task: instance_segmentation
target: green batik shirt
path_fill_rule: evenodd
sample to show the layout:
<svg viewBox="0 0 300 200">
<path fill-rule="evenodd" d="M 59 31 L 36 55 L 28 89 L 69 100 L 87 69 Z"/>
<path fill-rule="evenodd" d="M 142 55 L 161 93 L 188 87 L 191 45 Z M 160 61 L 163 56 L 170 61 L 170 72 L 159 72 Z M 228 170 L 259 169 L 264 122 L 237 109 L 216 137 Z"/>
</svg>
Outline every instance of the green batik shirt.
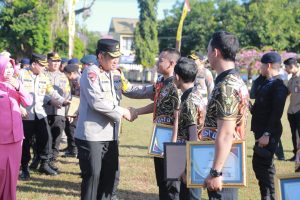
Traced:
<svg viewBox="0 0 300 200">
<path fill-rule="evenodd" d="M 215 80 L 215 85 L 208 103 L 204 126 L 203 130 L 201 134 L 201 140 L 215 140 L 218 132 L 217 127 L 217 120 L 234 120 L 236 123 L 234 138 L 236 140 L 244 140 L 245 138 L 246 123 L 249 103 L 249 95 L 248 90 L 245 84 L 238 73 L 234 69 L 230 69 L 221 73 Z"/>
<path fill-rule="evenodd" d="M 163 78 L 157 81 L 156 85 L 155 86 L 154 107 L 153 119 L 154 123 L 169 125 L 174 125 L 174 112 L 179 106 L 179 99 L 178 92 L 176 86 L 173 81 L 175 77 L 170 77 L 165 80 Z"/>
<path fill-rule="evenodd" d="M 189 127 L 193 125 L 197 125 L 197 134 L 199 135 L 203 127 L 204 123 L 206 108 L 206 104 L 203 98 L 196 93 L 193 88 L 190 88 L 183 93 L 181 97 L 181 101 L 179 115 L 178 131 L 177 142 L 182 143 L 186 143 L 184 142 L 189 141 Z"/>
</svg>

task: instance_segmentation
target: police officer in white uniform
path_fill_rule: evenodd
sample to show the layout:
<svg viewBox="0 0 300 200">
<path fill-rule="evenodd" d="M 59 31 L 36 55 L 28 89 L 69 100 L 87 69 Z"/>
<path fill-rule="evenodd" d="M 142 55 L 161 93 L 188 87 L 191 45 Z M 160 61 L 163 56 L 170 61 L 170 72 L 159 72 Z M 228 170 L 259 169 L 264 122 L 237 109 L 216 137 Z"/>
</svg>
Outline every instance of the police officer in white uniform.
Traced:
<svg viewBox="0 0 300 200">
<path fill-rule="evenodd" d="M 62 133 L 65 128 L 66 124 L 66 117 L 65 119 L 66 111 L 66 107 L 61 107 L 57 108 L 56 106 L 50 105 L 46 105 L 45 108 L 47 114 L 48 122 L 50 126 L 52 137 L 52 153 L 51 162 L 53 169 L 57 171 L 58 169 L 55 163 L 59 153 L 59 149 Z M 44 72 L 50 80 L 53 87 L 60 95 L 66 99 L 71 99 L 71 91 L 69 81 L 66 75 L 59 71 L 61 60 L 60 56 L 56 52 L 52 52 L 47 54 L 48 64 L 48 69 Z"/>
<path fill-rule="evenodd" d="M 22 83 L 24 85 L 24 89 L 28 92 L 33 96 L 33 104 L 25 109 L 22 109 L 24 134 L 25 134 L 25 138 L 23 142 L 21 167 L 22 171 L 20 178 L 24 180 L 29 180 L 30 176 L 28 168 L 28 164 L 30 160 L 30 142 L 33 135 L 35 135 L 36 139 L 37 149 L 37 153 L 41 160 L 41 165 L 39 171 L 48 175 L 57 175 L 57 172 L 50 167 L 49 162 L 51 150 L 52 139 L 49 126 L 47 120 L 47 115 L 43 106 L 52 102 L 54 102 L 56 106 L 64 106 L 69 104 L 69 102 L 59 95 L 53 88 L 48 77 L 43 73 L 43 69 L 47 64 L 46 56 L 38 54 L 32 54 L 31 63 L 30 67 L 25 69 L 20 70 L 19 75 L 19 79 Z"/>
</svg>

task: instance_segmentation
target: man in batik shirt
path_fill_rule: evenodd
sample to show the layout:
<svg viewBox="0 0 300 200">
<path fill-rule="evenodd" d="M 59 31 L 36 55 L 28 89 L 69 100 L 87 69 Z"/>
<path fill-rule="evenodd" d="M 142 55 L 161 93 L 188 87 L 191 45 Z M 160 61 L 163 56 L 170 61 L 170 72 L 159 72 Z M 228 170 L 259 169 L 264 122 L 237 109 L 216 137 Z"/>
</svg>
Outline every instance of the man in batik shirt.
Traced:
<svg viewBox="0 0 300 200">
<path fill-rule="evenodd" d="M 208 59 L 211 65 L 212 69 L 216 70 L 218 75 L 215 81 L 215 85 L 208 103 L 206 116 L 203 130 L 201 134 L 201 140 L 215 140 L 215 155 L 212 167 L 208 176 L 205 181 L 205 184 L 208 190 L 209 199 L 232 200 L 238 199 L 238 190 L 235 188 L 230 188 L 222 189 L 222 169 L 226 161 L 231 149 L 234 140 L 245 140 L 245 133 L 249 96 L 247 88 L 243 81 L 235 70 L 235 57 L 239 47 L 238 39 L 231 33 L 221 31 L 213 34 L 208 46 Z"/>
<path fill-rule="evenodd" d="M 153 111 L 153 123 L 160 124 L 169 125 L 173 126 L 173 141 L 176 141 L 176 136 L 178 121 L 179 96 L 176 87 L 174 83 L 174 78 L 173 74 L 175 65 L 180 57 L 180 53 L 174 49 L 166 49 L 161 52 L 158 62 L 157 61 L 158 72 L 164 76 L 158 80 L 156 84 L 153 88 L 155 92 L 154 97 L 154 102 L 144 107 L 136 109 L 134 112 L 138 115 L 152 113 Z M 179 200 L 180 181 L 165 181 L 164 176 L 164 159 L 162 158 L 155 157 L 154 160 L 157 183 L 159 190 L 159 200 Z"/>
<path fill-rule="evenodd" d="M 197 74 L 197 66 L 193 60 L 186 58 L 181 58 L 176 65 L 174 71 L 174 81 L 177 87 L 182 92 L 181 101 L 179 112 L 179 119 L 178 129 L 177 142 L 181 143 L 185 143 L 187 141 L 198 141 L 198 136 L 201 131 L 203 127 L 205 114 L 206 104 L 203 99 L 203 98 L 193 91 L 194 85 L 194 81 Z M 201 199 L 201 189 L 197 188 L 187 188 L 186 184 L 182 180 L 180 191 L 180 199 L 198 200 Z M 185 179 L 184 176 L 181 178 Z"/>
</svg>

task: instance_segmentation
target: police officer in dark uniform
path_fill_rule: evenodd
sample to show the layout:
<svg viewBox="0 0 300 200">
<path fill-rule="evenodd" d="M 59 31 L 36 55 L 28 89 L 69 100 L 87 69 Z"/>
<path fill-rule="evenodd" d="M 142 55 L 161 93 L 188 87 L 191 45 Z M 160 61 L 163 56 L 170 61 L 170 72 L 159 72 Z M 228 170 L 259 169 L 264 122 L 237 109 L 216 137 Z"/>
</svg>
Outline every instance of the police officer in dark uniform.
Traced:
<svg viewBox="0 0 300 200">
<path fill-rule="evenodd" d="M 266 79 L 256 91 L 255 98 L 255 102 L 252 108 L 252 114 L 251 129 L 254 133 L 256 142 L 254 148 L 253 161 L 252 159 L 253 169 L 258 180 L 261 194 L 261 199 L 267 199 L 274 200 L 275 198 L 274 178 L 275 172 L 275 168 L 273 162 L 273 157 L 282 133 L 282 128 L 281 119 L 283 112 L 287 95 L 288 95 L 288 90 L 281 79 L 280 80 L 279 70 L 281 66 L 281 58 L 279 54 L 275 52 L 270 52 L 263 55 L 261 59 L 261 72 L 266 75 Z"/>
</svg>

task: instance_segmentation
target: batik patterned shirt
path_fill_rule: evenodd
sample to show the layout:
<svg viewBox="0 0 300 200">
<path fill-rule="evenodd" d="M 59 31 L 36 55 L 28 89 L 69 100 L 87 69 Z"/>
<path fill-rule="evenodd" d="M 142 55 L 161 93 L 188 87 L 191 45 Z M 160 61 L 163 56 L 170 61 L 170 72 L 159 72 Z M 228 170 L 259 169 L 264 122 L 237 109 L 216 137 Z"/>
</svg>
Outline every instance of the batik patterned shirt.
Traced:
<svg viewBox="0 0 300 200">
<path fill-rule="evenodd" d="M 158 81 L 155 86 L 154 106 L 154 110 L 153 119 L 154 123 L 170 125 L 174 125 L 174 111 L 179 108 L 179 98 L 177 88 L 173 81 L 175 77 L 171 77 L 164 80 L 163 78 L 159 80 Z"/>
<path fill-rule="evenodd" d="M 206 116 L 203 130 L 201 134 L 201 140 L 215 140 L 217 135 L 217 120 L 232 120 L 236 121 L 235 133 L 234 134 L 234 139 L 239 140 L 245 140 L 245 135 L 246 123 L 248 110 L 249 100 L 249 94 L 247 88 L 245 84 L 238 74 L 233 68 L 222 73 L 216 78 L 215 87 L 212 92 L 212 95 L 208 103 Z"/>
<path fill-rule="evenodd" d="M 206 104 L 201 96 L 197 95 L 198 94 L 193 91 L 193 88 L 191 88 L 186 91 L 185 91 L 181 97 L 180 111 L 179 116 L 178 131 L 177 142 L 181 142 L 184 143 L 185 141 L 189 141 L 189 127 L 193 125 L 197 125 L 197 133 L 199 137 L 199 133 L 200 134 L 204 124 L 205 115 L 206 111 Z"/>
</svg>

